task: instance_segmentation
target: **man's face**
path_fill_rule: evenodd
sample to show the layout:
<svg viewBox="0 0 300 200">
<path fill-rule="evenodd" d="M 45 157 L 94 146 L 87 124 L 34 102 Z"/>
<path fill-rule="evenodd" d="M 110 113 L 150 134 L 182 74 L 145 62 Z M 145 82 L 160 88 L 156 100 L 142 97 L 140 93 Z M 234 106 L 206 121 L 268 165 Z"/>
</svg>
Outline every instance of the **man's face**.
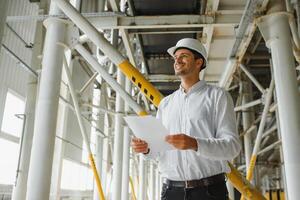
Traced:
<svg viewBox="0 0 300 200">
<path fill-rule="evenodd" d="M 185 76 L 192 75 L 196 74 L 198 77 L 202 63 L 203 62 L 202 59 L 195 59 L 194 55 L 190 50 L 186 49 L 180 49 L 176 51 L 173 58 L 174 58 L 174 70 L 176 75 L 181 76 Z"/>
</svg>

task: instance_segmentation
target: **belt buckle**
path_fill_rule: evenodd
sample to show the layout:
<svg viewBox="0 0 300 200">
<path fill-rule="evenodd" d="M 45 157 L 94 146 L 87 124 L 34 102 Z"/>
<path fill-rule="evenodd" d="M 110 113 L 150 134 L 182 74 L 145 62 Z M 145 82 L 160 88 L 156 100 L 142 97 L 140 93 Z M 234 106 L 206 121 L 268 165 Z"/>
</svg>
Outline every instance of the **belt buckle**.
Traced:
<svg viewBox="0 0 300 200">
<path fill-rule="evenodd" d="M 189 185 L 189 181 L 184 181 L 185 183 L 185 188 L 189 189 L 187 188 L 193 188 L 193 187 Z"/>
</svg>

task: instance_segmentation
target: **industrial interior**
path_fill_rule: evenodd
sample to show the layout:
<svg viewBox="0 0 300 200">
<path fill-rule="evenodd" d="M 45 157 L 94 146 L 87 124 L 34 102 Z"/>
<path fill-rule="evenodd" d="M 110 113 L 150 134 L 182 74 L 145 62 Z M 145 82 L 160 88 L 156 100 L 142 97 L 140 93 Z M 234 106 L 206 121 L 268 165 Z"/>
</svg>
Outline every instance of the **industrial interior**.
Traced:
<svg viewBox="0 0 300 200">
<path fill-rule="evenodd" d="M 230 93 L 233 99 L 238 132 L 242 146 L 240 154 L 233 160 L 228 161 L 232 172 L 226 175 L 230 200 L 300 200 L 300 26 L 300 0 L 88 0 L 0 0 L 0 200 L 159 200 L 161 193 L 162 179 L 155 160 L 147 159 L 142 155 L 133 152 L 130 143 L 133 134 L 124 121 L 123 116 L 156 115 L 157 107 L 162 98 L 172 93 L 179 88 L 180 78 L 174 75 L 173 59 L 166 51 L 182 38 L 195 38 L 203 43 L 208 53 L 207 68 L 200 73 L 200 78 L 209 84 L 224 88 Z"/>
</svg>

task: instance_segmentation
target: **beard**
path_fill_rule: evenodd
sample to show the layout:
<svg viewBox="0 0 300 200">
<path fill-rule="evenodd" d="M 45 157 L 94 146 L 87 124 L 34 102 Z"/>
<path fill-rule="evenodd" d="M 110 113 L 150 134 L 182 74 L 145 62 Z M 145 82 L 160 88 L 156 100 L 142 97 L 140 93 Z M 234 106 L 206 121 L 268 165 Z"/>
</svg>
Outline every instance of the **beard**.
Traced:
<svg viewBox="0 0 300 200">
<path fill-rule="evenodd" d="M 192 73 L 194 69 L 191 67 L 186 67 L 183 65 L 181 66 L 177 69 L 176 70 L 176 66 L 174 67 L 175 75 L 179 76 L 183 76 L 188 75 Z"/>
</svg>

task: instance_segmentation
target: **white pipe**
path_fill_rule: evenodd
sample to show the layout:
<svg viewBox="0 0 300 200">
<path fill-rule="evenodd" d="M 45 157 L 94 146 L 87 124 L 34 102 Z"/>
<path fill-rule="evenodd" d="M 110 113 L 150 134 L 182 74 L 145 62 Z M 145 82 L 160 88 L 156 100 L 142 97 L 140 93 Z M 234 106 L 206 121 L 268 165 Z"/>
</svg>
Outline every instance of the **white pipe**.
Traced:
<svg viewBox="0 0 300 200">
<path fill-rule="evenodd" d="M 145 175 L 146 169 L 146 161 L 143 155 L 140 154 L 139 157 L 139 185 L 138 196 L 138 200 L 145 200 L 146 198 L 146 186 L 145 188 L 146 179 Z"/>
<path fill-rule="evenodd" d="M 245 73 L 248 77 L 253 83 L 260 91 L 263 95 L 265 91 L 265 90 L 261 85 L 256 79 L 248 70 L 243 64 L 240 64 L 240 67 Z"/>
<path fill-rule="evenodd" d="M 84 126 L 80 111 L 79 105 L 77 97 L 77 92 L 76 94 L 75 89 L 73 85 L 72 80 L 71 74 L 65 57 L 63 59 L 63 65 L 65 70 L 66 76 L 68 80 L 68 85 L 69 89 L 72 99 L 75 110 L 75 112 L 78 122 L 80 129 L 81 135 L 82 133 L 83 140 L 87 149 L 87 151 L 90 155 L 92 153 L 91 150 L 89 143 L 89 139 L 88 139 L 86 130 Z"/>
<path fill-rule="evenodd" d="M 124 129 L 124 141 L 123 152 L 122 179 L 122 190 L 121 195 L 122 193 L 121 199 L 124 200 L 128 200 L 129 198 L 129 193 L 128 195 L 129 189 L 129 176 L 130 150 L 130 134 L 129 136 L 130 131 L 129 127 L 125 126 Z M 132 88 L 131 83 L 129 79 L 126 79 L 125 88 L 126 92 L 130 94 Z M 125 112 L 130 112 L 130 108 L 128 104 L 125 104 Z"/>
<path fill-rule="evenodd" d="M 278 141 L 277 141 L 274 143 L 266 147 L 257 153 L 257 155 L 260 155 L 270 150 L 271 150 L 281 144 L 281 140 L 280 140 Z"/>
<path fill-rule="evenodd" d="M 34 126 L 34 133 L 31 155 L 30 165 L 27 188 L 27 200 L 34 200 L 49 199 L 53 155 L 54 149 L 58 106 L 60 85 L 61 81 L 61 70 L 63 51 L 57 44 L 64 42 L 65 26 L 64 22 L 60 19 L 50 18 L 45 21 L 47 29 L 44 46 L 44 51 L 42 65 L 42 70 L 40 82 L 40 88 L 37 100 L 36 115 Z M 60 10 L 51 2 L 50 14 L 59 14 Z"/>
<path fill-rule="evenodd" d="M 290 27 L 292 35 L 292 37 L 298 51 L 300 48 L 300 41 L 299 34 L 297 28 L 296 21 L 293 14 L 294 10 L 293 11 L 292 7 L 290 3 L 290 0 L 285 0 L 285 3 L 287 11 L 288 12 L 290 13 L 289 22 Z M 299 27 L 299 24 L 298 25 Z"/>
<path fill-rule="evenodd" d="M 277 103 L 275 103 L 270 106 L 270 110 L 268 111 L 273 112 L 277 109 Z"/>
<path fill-rule="evenodd" d="M 102 186 L 104 182 L 103 180 L 103 176 L 101 176 L 103 173 L 103 153 L 104 139 L 98 135 L 96 137 L 96 146 L 95 151 L 96 155 L 95 157 L 95 161 L 98 171 L 99 177 L 100 175 L 102 182 Z M 100 106 L 98 107 L 106 107 L 106 100 L 104 95 L 106 91 L 102 91 L 102 89 L 106 87 L 101 86 L 101 90 L 98 89 L 94 89 L 94 96 L 97 100 L 94 103 L 98 105 Z M 96 108 L 94 108 L 98 115 L 97 118 L 97 122 L 96 122 L 99 128 L 104 132 L 105 128 L 105 113 L 100 113 L 100 110 Z M 93 199 L 95 200 L 99 200 L 100 197 L 99 196 L 97 188 L 98 187 L 94 187 L 93 195 Z M 94 185 L 96 186 L 96 182 L 94 180 Z M 102 83 L 101 80 L 100 83 Z"/>
<path fill-rule="evenodd" d="M 155 198 L 155 190 L 156 192 L 155 183 L 155 167 L 153 162 L 150 162 L 150 167 L 149 172 L 150 170 L 149 177 L 150 177 L 149 182 L 149 199 L 154 200 Z"/>
<path fill-rule="evenodd" d="M 245 135 L 250 133 L 256 129 L 256 125 L 253 125 L 251 126 L 246 130 L 240 134 L 240 138 L 241 137 Z"/>
<path fill-rule="evenodd" d="M 245 156 L 246 166 L 247 170 L 250 164 L 250 160 L 253 147 L 252 142 L 253 134 L 251 133 L 255 132 L 256 126 L 253 127 L 255 127 L 251 132 L 247 131 L 251 126 L 254 121 L 254 114 L 253 109 L 249 109 L 248 112 L 244 112 L 242 113 L 243 121 L 243 129 L 246 133 L 247 132 L 244 136 L 244 144 Z M 242 96 L 243 94 L 242 100 L 242 104 L 246 104 L 253 99 L 253 95 L 251 85 L 251 84 L 248 80 L 242 82 L 243 91 Z"/>
<path fill-rule="evenodd" d="M 97 72 L 93 74 L 92 77 L 89 77 L 91 78 L 87 81 L 79 92 L 79 95 L 83 95 L 82 94 L 89 86 L 96 78 L 98 74 Z"/>
<path fill-rule="evenodd" d="M 245 102 L 243 102 L 243 105 L 235 107 L 234 110 L 235 112 L 243 110 L 254 106 L 258 105 L 262 103 L 262 99 L 258 99 L 247 103 Z"/>
<path fill-rule="evenodd" d="M 277 126 L 275 123 L 275 125 L 271 127 L 271 128 L 267 130 L 263 133 L 262 138 L 263 138 L 269 135 L 275 131 L 276 129 L 277 131 Z"/>
<path fill-rule="evenodd" d="M 122 186 L 121 193 L 121 199 L 124 200 L 128 200 L 129 198 L 129 160 L 130 141 L 130 137 L 129 134 L 130 130 L 128 126 L 124 127 L 124 139 L 123 152 L 123 156 L 122 173 L 122 181 L 121 188 Z"/>
<path fill-rule="evenodd" d="M 114 147 L 113 158 L 113 175 L 112 196 L 112 200 L 120 200 L 121 198 L 122 186 L 122 170 L 123 156 L 123 152 L 124 126 L 123 117 L 120 113 L 115 115 L 114 137 L 114 144 L 113 149 Z M 124 102 L 120 94 L 117 91 L 116 96 L 115 109 L 116 113 L 123 112 L 124 112 Z M 122 88 L 122 91 L 125 91 L 127 95 L 128 94 L 125 90 L 124 85 L 125 87 L 125 77 L 120 70 L 121 69 L 117 69 L 117 81 Z M 112 39 L 112 45 L 116 48 L 117 48 L 118 42 L 118 37 L 119 33 L 116 29 L 111 31 Z"/>
<path fill-rule="evenodd" d="M 155 185 L 156 187 L 154 199 L 160 199 L 160 195 L 161 197 L 160 193 L 161 189 L 159 184 L 160 182 L 160 176 L 159 171 L 157 167 L 157 163 L 156 165 L 155 172 L 155 177 L 156 175 L 155 180 Z"/>
<path fill-rule="evenodd" d="M 75 48 L 87 61 L 101 76 L 114 90 L 118 92 L 126 102 L 127 103 L 128 103 L 133 110 L 137 113 L 143 112 L 143 108 L 136 103 L 129 95 L 112 77 L 93 57 L 81 44 L 77 44 L 75 47 Z"/>
<path fill-rule="evenodd" d="M 103 162 L 104 160 L 102 167 L 102 174 L 103 184 L 103 188 L 105 192 L 105 196 L 108 196 L 108 192 L 107 192 L 109 187 L 108 183 L 109 177 L 109 170 L 111 166 L 111 162 L 110 151 L 110 143 L 109 138 L 111 135 L 110 125 L 108 117 L 108 115 L 105 115 L 104 128 L 104 133 L 109 136 L 103 142 Z"/>
<path fill-rule="evenodd" d="M 53 0 L 68 17 L 74 22 L 76 22 L 76 24 L 91 40 L 92 41 L 100 48 L 102 52 L 110 58 L 115 65 L 118 65 L 124 61 L 125 59 L 117 50 L 113 48 L 109 42 L 105 39 L 103 35 L 98 32 L 96 28 L 81 15 L 68 1 L 64 0 Z"/>
<path fill-rule="evenodd" d="M 258 131 L 255 142 L 252 155 L 257 155 L 258 151 L 259 150 L 262 137 L 263 132 L 265 127 L 265 125 L 267 118 L 268 113 L 270 104 L 271 104 L 272 97 L 274 86 L 275 88 L 275 83 L 273 79 L 272 78 L 271 83 L 269 89 L 268 89 L 266 97 L 263 111 L 261 121 L 259 125 Z"/>
<path fill-rule="evenodd" d="M 297 87 L 295 64 L 292 49 L 291 38 L 287 15 L 284 13 L 276 13 L 261 18 L 258 26 L 268 46 L 271 50 L 271 52 L 274 70 L 274 78 L 276 82 L 276 89 L 278 108 L 280 126 L 281 132 L 284 161 L 285 175 L 286 175 L 287 193 L 289 200 L 295 200 L 299 199 L 300 193 L 300 179 L 299 181 L 300 173 L 300 161 L 299 157 L 300 151 L 300 136 L 299 132 L 300 128 L 300 96 Z"/>
<path fill-rule="evenodd" d="M 66 76 L 68 80 L 68 84 L 70 93 L 72 98 L 75 110 L 75 112 L 80 129 L 81 135 L 82 136 L 85 147 L 89 155 L 89 159 L 91 168 L 92 168 L 94 177 L 97 184 L 99 195 L 101 200 L 104 200 L 104 196 L 101 184 L 97 170 L 97 169 L 95 165 L 93 155 L 90 147 L 90 143 L 83 121 L 80 111 L 79 105 L 76 92 L 72 82 L 72 79 L 70 71 L 68 67 L 67 61 L 65 57 L 63 57 L 63 68 L 64 66 Z"/>
</svg>

